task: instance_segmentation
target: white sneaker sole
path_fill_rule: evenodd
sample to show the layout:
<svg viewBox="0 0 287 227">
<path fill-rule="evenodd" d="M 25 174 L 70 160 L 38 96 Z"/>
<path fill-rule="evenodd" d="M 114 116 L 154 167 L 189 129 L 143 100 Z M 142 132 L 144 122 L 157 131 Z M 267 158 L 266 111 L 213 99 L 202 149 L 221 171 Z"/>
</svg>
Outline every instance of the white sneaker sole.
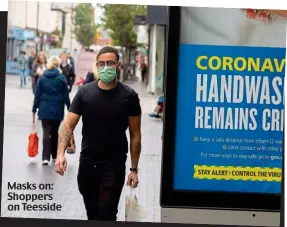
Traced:
<svg viewBox="0 0 287 227">
<path fill-rule="evenodd" d="M 49 162 L 46 160 L 41 163 L 44 165 L 48 165 Z"/>
</svg>

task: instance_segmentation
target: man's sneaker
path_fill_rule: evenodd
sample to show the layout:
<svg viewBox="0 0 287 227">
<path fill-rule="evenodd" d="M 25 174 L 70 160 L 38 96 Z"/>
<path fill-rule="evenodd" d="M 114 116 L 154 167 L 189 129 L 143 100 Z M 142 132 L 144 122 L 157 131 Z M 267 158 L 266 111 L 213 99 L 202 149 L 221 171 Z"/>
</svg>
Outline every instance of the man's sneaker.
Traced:
<svg viewBox="0 0 287 227">
<path fill-rule="evenodd" d="M 151 117 L 156 118 L 160 118 L 160 116 L 159 115 L 155 113 L 152 113 L 148 115 Z"/>
<path fill-rule="evenodd" d="M 161 118 L 159 114 L 157 114 L 156 113 L 155 118 Z"/>
<path fill-rule="evenodd" d="M 41 163 L 44 165 L 48 165 L 49 161 L 47 160 L 45 160 Z"/>
</svg>

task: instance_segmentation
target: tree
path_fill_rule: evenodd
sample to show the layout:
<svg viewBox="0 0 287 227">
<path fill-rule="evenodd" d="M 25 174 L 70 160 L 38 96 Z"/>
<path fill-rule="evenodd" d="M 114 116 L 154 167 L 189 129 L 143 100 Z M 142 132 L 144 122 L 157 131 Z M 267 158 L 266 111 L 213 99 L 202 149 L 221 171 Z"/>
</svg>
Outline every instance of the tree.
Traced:
<svg viewBox="0 0 287 227">
<path fill-rule="evenodd" d="M 146 11 L 147 7 L 140 5 L 120 5 L 118 4 L 114 5 L 110 4 L 100 5 L 104 10 L 102 19 L 104 28 L 109 31 L 111 39 L 112 39 L 115 46 L 122 46 L 124 73 L 125 76 L 127 71 L 126 62 L 130 62 L 129 56 L 132 49 L 138 47 L 136 42 L 137 38 L 136 34 L 134 30 L 134 21 L 136 15 L 146 15 Z"/>
<path fill-rule="evenodd" d="M 74 25 L 74 29 L 73 33 L 74 33 L 77 40 L 82 46 L 87 47 L 88 47 L 93 44 L 94 38 L 96 31 L 97 27 L 93 22 L 92 14 L 93 10 L 93 6 L 89 3 L 81 3 L 75 7 Z"/>
<path fill-rule="evenodd" d="M 50 44 L 52 45 L 56 47 L 56 48 L 60 48 L 62 47 L 63 37 L 60 30 L 57 28 L 50 34 L 54 35 L 56 40 L 52 43 Z"/>
</svg>

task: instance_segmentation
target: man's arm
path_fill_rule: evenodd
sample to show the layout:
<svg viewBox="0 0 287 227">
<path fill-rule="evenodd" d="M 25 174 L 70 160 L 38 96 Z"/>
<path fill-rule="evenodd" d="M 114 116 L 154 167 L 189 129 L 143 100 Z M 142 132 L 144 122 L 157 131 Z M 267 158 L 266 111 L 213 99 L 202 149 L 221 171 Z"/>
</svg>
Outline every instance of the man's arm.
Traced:
<svg viewBox="0 0 287 227">
<path fill-rule="evenodd" d="M 131 168 L 138 168 L 138 164 L 141 152 L 141 115 L 137 116 L 129 117 L 129 124 L 130 140 L 130 144 L 131 162 Z"/>
<path fill-rule="evenodd" d="M 58 146 L 57 155 L 61 156 L 62 154 L 63 156 L 69 144 L 74 130 L 82 114 L 83 104 L 82 106 L 82 101 L 81 90 L 79 90 L 75 96 L 73 100 L 67 116 L 60 131 L 59 135 Z"/>
<path fill-rule="evenodd" d="M 133 93 L 130 97 L 129 100 L 129 106 L 128 110 L 129 114 L 128 120 L 129 124 L 130 139 L 130 143 L 131 163 L 131 167 L 134 168 L 138 168 L 138 164 L 140 156 L 141 150 L 141 115 L 142 111 L 141 110 L 140 101 L 138 95 L 134 90 Z"/>
<path fill-rule="evenodd" d="M 69 112 L 60 131 L 59 136 L 58 146 L 57 155 L 64 155 L 67 148 L 69 144 L 74 130 L 81 116 L 74 113 Z"/>
</svg>

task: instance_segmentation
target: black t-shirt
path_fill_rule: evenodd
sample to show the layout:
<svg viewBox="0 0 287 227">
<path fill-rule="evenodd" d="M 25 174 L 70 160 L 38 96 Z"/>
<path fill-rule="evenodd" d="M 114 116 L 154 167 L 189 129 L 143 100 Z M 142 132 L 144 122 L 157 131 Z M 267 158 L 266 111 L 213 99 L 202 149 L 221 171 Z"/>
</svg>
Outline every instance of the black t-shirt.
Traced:
<svg viewBox="0 0 287 227">
<path fill-rule="evenodd" d="M 103 90 L 98 87 L 98 81 L 94 81 L 80 88 L 74 98 L 69 111 L 82 116 L 83 127 L 82 130 L 82 146 L 81 150 L 80 161 L 85 163 L 96 164 L 114 160 L 121 160 L 125 162 L 126 160 L 128 149 L 128 143 L 126 135 L 126 131 L 128 127 L 128 117 L 141 115 L 141 108 L 138 95 L 132 88 L 119 82 L 115 88 L 111 90 Z"/>
</svg>

